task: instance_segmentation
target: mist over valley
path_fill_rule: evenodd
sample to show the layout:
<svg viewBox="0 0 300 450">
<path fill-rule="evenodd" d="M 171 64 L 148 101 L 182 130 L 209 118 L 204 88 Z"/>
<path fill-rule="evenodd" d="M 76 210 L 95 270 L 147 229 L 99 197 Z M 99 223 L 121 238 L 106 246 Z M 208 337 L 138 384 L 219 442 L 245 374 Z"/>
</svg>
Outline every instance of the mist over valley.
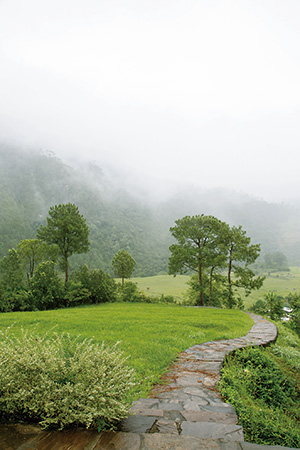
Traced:
<svg viewBox="0 0 300 450">
<path fill-rule="evenodd" d="M 127 250 L 137 262 L 134 276 L 149 276 L 166 273 L 168 269 L 169 246 L 172 242 L 169 228 L 174 225 L 174 221 L 187 215 L 212 215 L 232 225 L 242 226 L 254 243 L 261 243 L 261 261 L 268 253 L 281 252 L 286 256 L 290 265 L 300 265 L 300 211 L 299 206 L 285 203 L 271 203 L 256 197 L 226 189 L 204 189 L 193 185 L 175 186 L 169 185 L 165 191 L 163 185 L 152 188 L 134 179 L 134 173 L 130 173 L 130 177 L 118 167 L 114 171 L 112 166 L 103 168 L 94 162 L 86 161 L 72 166 L 59 159 L 53 152 L 26 150 L 10 145 L 2 143 L 0 149 L 0 195 L 1 208 L 0 231 L 1 238 L 0 253 L 1 258 L 22 239 L 34 238 L 38 226 L 45 223 L 49 207 L 56 204 L 72 202 L 76 204 L 86 219 L 91 231 L 90 236 L 91 244 L 89 253 L 85 255 L 74 255 L 71 259 L 71 268 L 87 263 L 90 268 L 100 268 L 111 273 L 111 262 L 116 252 L 121 249 Z M 162 189 L 160 197 L 158 189 Z"/>
</svg>

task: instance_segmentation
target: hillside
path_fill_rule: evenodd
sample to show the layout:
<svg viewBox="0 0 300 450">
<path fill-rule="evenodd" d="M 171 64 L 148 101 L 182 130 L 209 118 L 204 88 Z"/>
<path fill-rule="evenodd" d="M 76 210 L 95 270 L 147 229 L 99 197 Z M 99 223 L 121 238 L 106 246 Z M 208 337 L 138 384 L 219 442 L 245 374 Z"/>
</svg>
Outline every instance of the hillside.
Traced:
<svg viewBox="0 0 300 450">
<path fill-rule="evenodd" d="M 157 218 L 153 212 L 139 201 L 128 195 L 124 190 L 120 191 L 113 188 L 99 167 L 94 164 L 89 164 L 82 173 L 68 166 L 58 159 L 51 153 L 38 153 L 28 152 L 2 146 L 0 150 L 0 206 L 1 210 L 0 225 L 0 257 L 4 255 L 8 249 L 16 245 L 22 239 L 35 237 L 35 232 L 39 225 L 45 222 L 50 205 L 71 202 L 77 204 L 81 212 L 87 220 L 90 230 L 91 248 L 89 254 L 71 257 L 73 265 L 87 263 L 91 268 L 100 267 L 108 272 L 113 257 L 120 248 L 125 248 L 133 255 L 137 262 L 137 275 L 150 275 L 166 270 L 168 245 L 165 241 L 165 237 L 161 232 Z"/>
<path fill-rule="evenodd" d="M 274 204 L 242 194 L 219 189 L 207 191 L 192 187 L 169 196 L 168 200 L 153 200 L 147 193 L 136 195 L 126 190 L 126 186 L 115 180 L 100 167 L 94 163 L 87 163 L 79 169 L 71 167 L 60 160 L 51 152 L 35 152 L 31 150 L 22 150 L 2 144 L 0 148 L 0 206 L 1 210 L 0 223 L 0 257 L 4 256 L 9 248 L 14 247 L 22 239 L 35 237 L 36 228 L 45 221 L 50 205 L 69 202 L 77 204 L 81 212 L 86 218 L 91 231 L 91 249 L 87 255 L 73 256 L 70 263 L 73 267 L 86 262 L 90 268 L 102 268 L 106 271 L 110 271 L 112 258 L 120 248 L 124 248 L 130 252 L 137 262 L 134 276 L 149 276 L 167 272 L 168 248 L 171 242 L 169 231 L 175 220 L 185 215 L 202 214 L 212 214 L 232 225 L 242 225 L 255 243 L 261 243 L 262 255 L 269 252 L 282 251 L 288 258 L 289 264 L 295 265 L 300 264 L 300 216 L 299 209 L 285 204 Z"/>
</svg>

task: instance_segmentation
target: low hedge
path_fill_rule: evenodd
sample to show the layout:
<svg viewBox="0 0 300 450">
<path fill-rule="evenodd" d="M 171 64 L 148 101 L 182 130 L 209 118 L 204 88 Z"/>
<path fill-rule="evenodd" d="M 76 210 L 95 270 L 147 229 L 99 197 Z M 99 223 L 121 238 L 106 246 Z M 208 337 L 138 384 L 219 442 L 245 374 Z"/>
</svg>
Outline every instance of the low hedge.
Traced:
<svg viewBox="0 0 300 450">
<path fill-rule="evenodd" d="M 119 420 L 127 415 L 130 406 L 127 400 L 128 392 L 135 384 L 135 375 L 133 370 L 126 366 L 126 362 L 116 345 L 110 348 L 85 340 L 81 342 L 77 339 L 73 339 L 68 335 L 40 336 L 23 331 L 20 339 L 8 331 L 0 333 L 0 414 L 3 421 L 13 421 L 39 422 L 43 428 L 54 427 L 64 428 L 68 426 L 82 426 L 101 429 L 113 427 Z"/>
</svg>

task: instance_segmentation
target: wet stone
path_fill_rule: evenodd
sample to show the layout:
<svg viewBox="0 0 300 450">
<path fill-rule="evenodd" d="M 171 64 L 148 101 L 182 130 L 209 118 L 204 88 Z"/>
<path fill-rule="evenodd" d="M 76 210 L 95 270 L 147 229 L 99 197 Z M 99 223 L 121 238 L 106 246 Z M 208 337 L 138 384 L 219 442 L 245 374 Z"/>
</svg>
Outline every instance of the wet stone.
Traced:
<svg viewBox="0 0 300 450">
<path fill-rule="evenodd" d="M 178 411 L 182 410 L 182 405 L 178 403 L 172 402 L 174 403 L 168 402 L 161 402 L 159 403 L 159 407 L 161 410 L 170 411 Z"/>
<path fill-rule="evenodd" d="M 157 427 L 157 432 L 161 433 L 165 433 L 178 435 L 178 429 L 176 425 L 175 421 L 165 420 L 159 420 L 156 425 Z"/>
<path fill-rule="evenodd" d="M 158 394 L 158 398 L 172 401 L 176 402 L 189 400 L 191 396 L 185 393 L 184 393 L 182 389 L 178 390 L 177 390 L 162 392 Z"/>
<path fill-rule="evenodd" d="M 132 403 L 132 408 L 134 407 L 138 407 L 140 406 L 144 408 L 151 408 L 159 406 L 157 400 L 149 398 L 146 399 L 140 399 Z"/>
<path fill-rule="evenodd" d="M 140 450 L 141 446 L 141 438 L 138 434 L 119 432 L 106 432 L 102 434 L 100 439 L 97 445 L 91 450 Z M 68 447 L 64 450 L 73 450 L 73 447 Z M 54 446 L 53 449 L 57 450 Z"/>
<path fill-rule="evenodd" d="M 243 441 L 243 436 L 242 427 L 238 425 L 218 423 L 206 422 L 188 422 L 186 421 L 181 424 L 182 429 L 181 436 L 187 435 L 190 436 L 195 436 L 203 438 L 212 439 L 225 439 L 235 441 Z"/>
<path fill-rule="evenodd" d="M 159 433 L 157 434 L 149 434 L 144 436 L 143 450 L 207 450 L 241 450 L 239 444 L 232 442 L 229 447 L 228 444 L 224 442 L 213 440 L 204 439 L 200 439 L 196 437 L 189 436 L 173 435 Z"/>
<path fill-rule="evenodd" d="M 129 417 L 122 420 L 119 425 L 119 431 L 125 432 L 140 433 L 144 433 L 149 432 L 149 431 L 154 425 L 160 417 L 159 416 L 155 417 L 151 416 L 141 416 L 137 415 L 135 416 L 129 416 Z"/>
<path fill-rule="evenodd" d="M 199 387 L 188 387 L 184 388 L 184 394 L 189 394 L 191 396 L 206 397 L 207 395 L 207 391 Z"/>
<path fill-rule="evenodd" d="M 234 412 L 234 414 L 228 414 L 220 413 L 205 411 L 184 411 L 181 413 L 185 420 L 185 421 L 192 422 L 212 422 L 219 423 L 217 422 L 226 423 L 237 424 L 238 420 L 237 416 Z"/>
<path fill-rule="evenodd" d="M 235 413 L 234 409 L 231 405 L 223 403 L 224 404 L 212 405 L 202 406 L 199 408 L 203 411 L 208 411 L 220 413 Z"/>
<path fill-rule="evenodd" d="M 131 414 L 134 416 L 135 415 L 146 416 L 159 417 L 163 417 L 164 413 L 165 412 L 161 409 L 153 408 L 154 409 L 148 408 L 150 409 L 141 409 L 131 410 Z"/>
<path fill-rule="evenodd" d="M 71 430 L 58 431 L 46 432 L 44 436 L 42 436 L 38 443 L 35 447 L 22 447 L 28 449 L 32 449 L 43 450 L 64 450 L 69 449 L 76 450 L 80 450 L 84 449 L 89 450 L 93 450 L 98 441 L 100 437 L 96 430 L 76 429 L 69 429 Z"/>
</svg>

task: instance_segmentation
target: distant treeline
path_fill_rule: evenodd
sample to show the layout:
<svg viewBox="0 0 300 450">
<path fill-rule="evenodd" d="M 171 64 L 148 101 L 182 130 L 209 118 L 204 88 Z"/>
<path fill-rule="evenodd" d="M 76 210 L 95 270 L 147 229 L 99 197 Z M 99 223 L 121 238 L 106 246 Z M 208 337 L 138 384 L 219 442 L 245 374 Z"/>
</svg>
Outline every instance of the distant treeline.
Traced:
<svg viewBox="0 0 300 450">
<path fill-rule="evenodd" d="M 175 220 L 185 215 L 202 214 L 212 214 L 232 225 L 242 225 L 254 242 L 260 243 L 262 259 L 268 253 L 281 252 L 286 256 L 289 265 L 300 265 L 300 210 L 284 204 L 271 204 L 259 199 L 223 190 L 206 191 L 196 188 L 187 189 L 170 197 L 168 201 L 150 201 L 148 196 L 143 197 L 127 192 L 125 185 L 121 190 L 120 183 L 113 181 L 100 167 L 93 163 L 88 163 L 79 170 L 66 165 L 51 152 L 38 152 L 22 150 L 2 144 L 0 150 L 0 258 L 6 255 L 9 249 L 15 247 L 21 240 L 34 238 L 39 225 L 44 224 L 50 205 L 62 203 L 75 203 L 86 218 L 90 231 L 91 251 L 85 255 L 74 255 L 71 259 L 71 270 L 85 263 L 92 269 L 100 269 L 112 274 L 111 260 L 120 249 L 126 249 L 136 261 L 135 276 L 149 276 L 167 272 L 168 268 L 169 247 L 173 242 L 168 228 L 174 225 Z"/>
</svg>

